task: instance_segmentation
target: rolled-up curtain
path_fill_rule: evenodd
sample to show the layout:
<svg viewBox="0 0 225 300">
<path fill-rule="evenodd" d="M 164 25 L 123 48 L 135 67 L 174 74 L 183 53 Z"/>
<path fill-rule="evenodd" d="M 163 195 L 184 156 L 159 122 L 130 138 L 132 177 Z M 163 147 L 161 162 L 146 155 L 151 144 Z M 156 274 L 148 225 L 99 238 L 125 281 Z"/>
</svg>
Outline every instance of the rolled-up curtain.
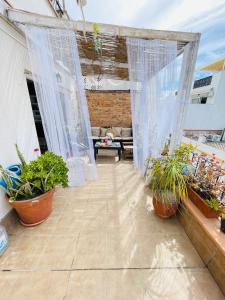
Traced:
<svg viewBox="0 0 225 300">
<path fill-rule="evenodd" d="M 134 148 L 134 164 L 143 176 L 146 170 L 146 159 L 150 156 L 156 158 L 160 156 L 165 144 L 172 135 L 176 135 L 175 129 L 177 120 L 178 106 L 178 99 L 176 95 L 179 81 L 178 77 L 177 45 L 177 41 L 155 40 L 148 40 L 133 38 L 127 38 L 128 65 L 131 96 L 132 119 Z"/>
<path fill-rule="evenodd" d="M 33 78 L 39 107 L 48 148 L 48 150 L 60 155 L 64 158 L 67 163 L 69 170 L 69 186 L 83 185 L 87 180 L 96 179 L 96 168 L 93 149 L 93 143 L 91 137 L 91 130 L 89 116 L 82 75 L 75 33 L 70 30 L 66 30 L 42 28 L 26 25 L 25 30 L 29 53 Z"/>
</svg>

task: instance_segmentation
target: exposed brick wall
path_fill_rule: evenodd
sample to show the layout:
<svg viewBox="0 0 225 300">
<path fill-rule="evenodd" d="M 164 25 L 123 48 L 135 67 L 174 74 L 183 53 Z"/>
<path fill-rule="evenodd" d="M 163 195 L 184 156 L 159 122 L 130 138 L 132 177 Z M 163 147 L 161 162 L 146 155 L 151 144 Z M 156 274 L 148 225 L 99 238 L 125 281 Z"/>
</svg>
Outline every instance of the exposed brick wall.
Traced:
<svg viewBox="0 0 225 300">
<path fill-rule="evenodd" d="M 88 103 L 91 125 L 94 126 L 110 126 L 127 127 L 131 127 L 131 114 L 130 95 L 130 91 L 94 91 L 86 90 L 86 94 Z"/>
</svg>

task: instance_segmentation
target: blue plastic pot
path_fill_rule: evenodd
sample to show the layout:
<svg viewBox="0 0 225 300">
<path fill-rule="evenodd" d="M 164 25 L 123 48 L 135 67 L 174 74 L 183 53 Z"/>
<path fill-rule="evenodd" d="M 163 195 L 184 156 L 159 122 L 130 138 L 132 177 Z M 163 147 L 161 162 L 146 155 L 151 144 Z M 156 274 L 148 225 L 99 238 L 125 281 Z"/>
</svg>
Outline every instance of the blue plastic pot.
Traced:
<svg viewBox="0 0 225 300">
<path fill-rule="evenodd" d="M 10 176 L 11 179 L 15 187 L 16 183 L 16 182 L 18 182 L 18 180 L 19 179 L 15 178 L 16 176 L 20 176 L 21 174 L 21 170 L 20 165 L 16 164 L 15 164 L 8 166 L 6 169 L 11 172 L 15 174 L 15 176 L 14 178 L 13 176 Z M 0 181 L 0 186 L 1 186 L 6 189 L 7 187 L 7 185 L 3 178 L 1 178 Z"/>
<path fill-rule="evenodd" d="M 187 170 L 188 172 L 187 165 L 186 164 L 182 164 L 182 171 L 181 169 L 182 175 L 186 176 L 184 175 L 187 175 Z"/>
</svg>

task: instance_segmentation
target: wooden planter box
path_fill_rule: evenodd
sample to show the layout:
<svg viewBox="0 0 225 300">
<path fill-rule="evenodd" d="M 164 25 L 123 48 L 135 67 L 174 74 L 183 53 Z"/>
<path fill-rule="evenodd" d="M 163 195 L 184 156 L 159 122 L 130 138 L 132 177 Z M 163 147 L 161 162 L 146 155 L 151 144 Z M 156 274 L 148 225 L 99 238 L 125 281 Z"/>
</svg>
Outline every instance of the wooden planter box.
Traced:
<svg viewBox="0 0 225 300">
<path fill-rule="evenodd" d="M 211 208 L 209 206 L 198 193 L 194 191 L 191 187 L 188 186 L 187 189 L 188 196 L 190 200 L 194 203 L 203 214 L 206 218 L 218 218 L 218 214 Z"/>
</svg>

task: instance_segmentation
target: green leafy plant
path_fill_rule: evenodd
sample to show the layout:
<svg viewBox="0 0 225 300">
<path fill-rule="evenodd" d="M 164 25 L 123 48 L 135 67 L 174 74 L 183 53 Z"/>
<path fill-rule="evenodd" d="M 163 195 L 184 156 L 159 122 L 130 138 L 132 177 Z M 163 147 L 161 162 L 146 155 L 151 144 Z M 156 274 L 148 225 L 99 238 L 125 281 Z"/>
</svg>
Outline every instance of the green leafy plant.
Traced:
<svg viewBox="0 0 225 300">
<path fill-rule="evenodd" d="M 195 149 L 193 145 L 192 144 L 188 144 L 184 143 L 182 144 L 178 147 L 176 148 L 174 152 L 174 156 L 181 162 L 184 164 L 188 164 L 190 161 L 190 157 L 193 150 Z"/>
<path fill-rule="evenodd" d="M 219 203 L 217 199 L 213 198 L 209 199 L 211 200 L 206 200 L 206 201 L 210 208 L 215 209 L 213 210 L 218 211 L 219 207 Z"/>
<path fill-rule="evenodd" d="M 213 198 L 222 203 L 225 195 L 225 186 L 224 181 L 225 171 L 221 162 L 217 159 L 215 154 L 209 155 L 199 152 L 194 152 L 192 160 L 190 164 L 192 168 L 190 168 L 186 175 L 188 185 L 193 189 L 200 195 L 203 200 L 210 200 Z"/>
<path fill-rule="evenodd" d="M 18 177 L 0 167 L 0 171 L 4 179 L 7 184 L 6 193 L 10 199 L 10 201 L 30 199 L 45 193 L 49 191 L 55 187 L 60 184 L 64 187 L 68 186 L 68 169 L 62 157 L 51 152 L 46 152 L 35 160 L 28 163 L 26 163 L 22 156 L 23 155 L 19 152 L 20 153 L 19 157 L 22 165 L 21 175 Z M 12 176 L 18 180 L 15 181 L 11 180 Z"/>
<path fill-rule="evenodd" d="M 225 219 L 225 206 L 221 203 L 217 201 L 219 200 L 212 198 L 211 199 L 206 201 L 211 208 L 219 214 L 222 219 Z"/>
<path fill-rule="evenodd" d="M 20 161 L 20 164 L 21 168 L 26 165 L 26 162 L 23 155 L 19 149 L 17 144 L 15 144 L 15 148 L 16 148 L 17 155 Z"/>
<path fill-rule="evenodd" d="M 62 157 L 55 154 L 51 152 L 45 152 L 43 155 L 39 156 L 36 160 L 32 161 L 24 166 L 21 175 L 21 179 L 25 182 L 29 182 L 38 190 L 44 193 L 52 189 L 56 186 L 60 184 L 65 188 L 68 184 L 68 169 Z"/>
<path fill-rule="evenodd" d="M 150 167 L 150 181 L 149 186 L 153 193 L 159 197 L 161 201 L 167 203 L 172 201 L 179 202 L 181 197 L 185 197 L 187 193 L 185 177 L 182 174 L 182 164 L 180 160 L 177 156 L 173 155 L 174 156 L 165 156 L 159 159 L 150 159 L 151 164 Z"/>
<path fill-rule="evenodd" d="M 0 176 L 6 184 L 7 188 L 6 189 L 6 194 L 7 194 L 9 198 L 14 198 L 15 195 L 17 191 L 18 186 L 21 185 L 22 181 L 19 176 L 16 175 L 12 172 L 6 169 L 4 169 L 0 164 Z"/>
</svg>

